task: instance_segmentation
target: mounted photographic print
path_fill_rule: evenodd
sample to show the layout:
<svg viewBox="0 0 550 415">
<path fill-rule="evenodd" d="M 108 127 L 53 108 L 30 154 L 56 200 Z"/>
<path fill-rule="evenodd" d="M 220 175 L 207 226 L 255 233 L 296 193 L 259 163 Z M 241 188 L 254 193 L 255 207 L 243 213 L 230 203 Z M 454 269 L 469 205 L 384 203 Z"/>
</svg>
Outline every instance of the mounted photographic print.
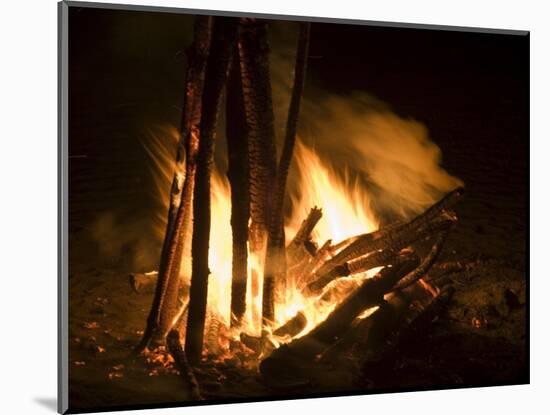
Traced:
<svg viewBox="0 0 550 415">
<path fill-rule="evenodd" d="M 528 383 L 528 268 L 529 32 L 400 24 L 72 2 L 59 3 L 60 42 L 59 411 L 68 413 L 319 397 Z"/>
</svg>

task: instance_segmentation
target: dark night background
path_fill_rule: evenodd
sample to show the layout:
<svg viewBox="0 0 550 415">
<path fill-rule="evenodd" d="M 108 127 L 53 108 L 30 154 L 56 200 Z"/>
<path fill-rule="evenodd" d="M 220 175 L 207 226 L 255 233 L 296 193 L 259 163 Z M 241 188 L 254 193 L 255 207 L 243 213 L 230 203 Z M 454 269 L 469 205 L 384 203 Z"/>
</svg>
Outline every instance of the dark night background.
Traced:
<svg viewBox="0 0 550 415">
<path fill-rule="evenodd" d="M 462 224 L 449 242 L 453 250 L 466 257 L 481 253 L 489 257 L 513 259 L 521 272 L 524 288 L 527 224 L 529 44 L 529 35 L 491 34 L 373 27 L 341 24 L 313 23 L 307 84 L 343 95 L 362 90 L 387 103 L 399 116 L 419 120 L 428 127 L 431 139 L 442 149 L 444 168 L 465 182 L 468 197 L 457 209 Z M 140 258 L 142 245 L 120 243 L 111 258 L 99 257 L 102 250 L 93 239 L 96 221 L 107 213 L 107 223 L 122 229 L 134 220 L 142 224 L 156 201 L 152 194 L 147 156 L 141 143 L 147 130 L 158 124 L 179 125 L 185 78 L 185 50 L 191 39 L 191 17 L 179 14 L 103 10 L 71 7 L 69 22 L 69 208 L 71 251 L 70 274 L 96 272 L 110 265 L 120 273 L 132 271 L 132 267 L 154 268 L 158 246 L 151 241 L 148 254 Z M 520 355 L 518 367 L 505 366 L 506 375 L 491 377 L 501 363 L 479 370 L 473 379 L 485 384 L 525 381 L 525 357 Z M 489 349 L 504 360 L 515 360 L 515 353 L 524 353 L 525 334 L 516 333 L 518 338 L 505 334 L 507 347 L 491 339 Z M 73 399 L 85 400 L 86 393 L 72 390 Z M 464 383 L 477 383 L 465 376 Z"/>
</svg>

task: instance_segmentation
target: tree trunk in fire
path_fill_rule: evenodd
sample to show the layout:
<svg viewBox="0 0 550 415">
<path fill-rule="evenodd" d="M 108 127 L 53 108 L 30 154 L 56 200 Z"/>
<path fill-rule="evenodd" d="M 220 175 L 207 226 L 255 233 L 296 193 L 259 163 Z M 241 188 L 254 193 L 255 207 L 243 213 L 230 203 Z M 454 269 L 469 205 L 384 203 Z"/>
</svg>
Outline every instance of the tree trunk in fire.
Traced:
<svg viewBox="0 0 550 415">
<path fill-rule="evenodd" d="M 272 95 L 270 79 L 267 32 L 267 22 L 254 19 L 242 19 L 239 40 L 239 48 L 243 94 L 248 132 L 248 142 L 250 166 L 250 212 L 251 222 L 249 234 L 251 252 L 256 258 L 258 263 L 262 263 L 267 239 L 271 200 L 271 194 L 275 183 L 276 171 L 276 157 L 274 119 L 272 104 Z M 269 318 L 273 317 L 273 299 L 268 293 L 272 293 L 271 282 L 267 281 L 264 286 L 263 316 Z M 252 272 L 252 294 L 255 298 L 259 293 L 259 276 L 256 269 Z M 268 295 L 266 299 L 266 290 Z"/>
<path fill-rule="evenodd" d="M 166 231 L 162 249 L 157 283 L 154 297 L 143 338 L 140 344 L 136 347 L 135 352 L 141 352 L 148 344 L 153 336 L 158 335 L 163 339 L 168 331 L 175 315 L 179 288 L 179 265 L 184 247 L 190 236 L 191 201 L 194 183 L 195 163 L 199 137 L 198 132 L 201 115 L 201 105 L 206 63 L 210 42 L 211 18 L 206 16 L 197 16 L 195 22 L 193 43 L 188 50 L 188 61 L 186 79 L 184 107 L 180 130 L 181 134 L 176 157 L 176 167 L 172 182 Z"/>
<path fill-rule="evenodd" d="M 228 176 L 231 188 L 231 220 L 233 243 L 231 299 L 231 324 L 239 326 L 246 309 L 247 262 L 248 258 L 247 246 L 248 238 L 249 204 L 249 170 L 248 149 L 247 128 L 245 115 L 238 49 L 235 47 L 227 87 L 226 120 L 226 132 L 228 152 Z"/>
<path fill-rule="evenodd" d="M 200 139 L 197 160 L 196 182 L 194 192 L 193 208 L 194 214 L 192 244 L 192 272 L 188 319 L 185 343 L 185 348 L 190 364 L 197 364 L 201 358 L 203 343 L 207 301 L 209 269 L 208 262 L 211 215 L 210 202 L 210 179 L 213 160 L 213 153 L 218 115 L 222 91 L 226 82 L 229 63 L 236 39 L 238 20 L 233 18 L 215 17 L 212 32 L 212 42 L 206 68 L 206 80 L 202 100 L 202 113 L 200 127 Z"/>
</svg>

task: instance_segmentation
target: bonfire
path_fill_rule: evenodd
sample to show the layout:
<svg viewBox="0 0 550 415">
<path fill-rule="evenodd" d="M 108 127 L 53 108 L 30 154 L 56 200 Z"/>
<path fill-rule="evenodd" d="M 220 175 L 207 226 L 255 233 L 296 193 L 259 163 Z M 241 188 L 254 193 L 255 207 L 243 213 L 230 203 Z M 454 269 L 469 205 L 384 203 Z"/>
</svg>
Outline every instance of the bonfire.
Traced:
<svg viewBox="0 0 550 415">
<path fill-rule="evenodd" d="M 387 361 L 402 337 L 416 331 L 427 315 L 432 317 L 452 296 L 453 286 L 441 282 L 447 273 L 468 267 L 468 263 L 436 263 L 447 236 L 459 221 L 452 208 L 465 195 L 462 186 L 450 191 L 412 219 L 385 223 L 372 214 L 367 187 L 346 184 L 317 154 L 296 136 L 306 71 L 310 30 L 309 24 L 301 22 L 283 147 L 277 152 L 273 117 L 266 21 L 250 19 L 196 17 L 194 40 L 188 52 L 186 95 L 175 160 L 164 166 L 172 177 L 163 247 L 158 272 L 130 275 L 131 286 L 138 292 L 148 285 L 156 287 L 145 330 L 133 353 L 134 358 L 142 355 L 164 367 L 174 367 L 198 400 L 202 394 L 194 373 L 207 361 L 257 370 L 268 384 L 288 384 L 308 377 L 308 371 L 320 370 L 353 354 L 363 368 Z M 228 170 L 227 179 L 213 167 L 213 154 L 220 106 L 225 105 Z M 290 166 L 294 160 L 300 172 L 298 196 L 291 197 L 287 190 Z"/>
</svg>

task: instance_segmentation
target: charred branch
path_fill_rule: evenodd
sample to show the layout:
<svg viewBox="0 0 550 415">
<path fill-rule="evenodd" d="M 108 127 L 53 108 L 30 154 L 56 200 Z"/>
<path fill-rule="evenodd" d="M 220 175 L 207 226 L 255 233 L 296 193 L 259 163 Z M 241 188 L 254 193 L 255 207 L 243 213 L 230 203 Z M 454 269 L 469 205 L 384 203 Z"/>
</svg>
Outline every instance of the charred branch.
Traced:
<svg viewBox="0 0 550 415">
<path fill-rule="evenodd" d="M 256 354 L 260 354 L 262 349 L 262 337 L 260 337 L 252 336 L 246 333 L 242 332 L 240 335 L 240 339 L 243 344 L 248 348 L 255 352 Z"/>
<path fill-rule="evenodd" d="M 336 254 L 332 260 L 324 264 L 318 273 L 322 274 L 330 271 L 334 266 L 339 265 L 351 259 L 356 258 L 378 249 L 383 249 L 390 245 L 393 241 L 398 240 L 406 235 L 411 235 L 422 232 L 429 232 L 432 222 L 445 211 L 449 209 L 461 199 L 464 193 L 464 188 L 458 188 L 449 193 L 438 202 L 433 205 L 423 213 L 407 223 L 402 225 L 398 224 L 392 225 L 362 236 Z"/>
<path fill-rule="evenodd" d="M 377 355 L 391 338 L 398 332 L 398 327 L 405 327 L 404 321 L 413 319 L 425 309 L 426 305 L 432 302 L 433 296 L 431 292 L 423 287 L 419 282 L 396 295 L 392 294 L 387 296 L 384 302 L 380 304 L 379 308 L 366 318 L 357 318 L 353 323 L 350 328 L 340 340 L 324 352 L 320 361 L 337 363 L 339 359 L 349 354 L 359 357 L 363 360 L 371 359 Z"/>
<path fill-rule="evenodd" d="M 257 259 L 262 265 L 267 241 L 272 190 L 275 183 L 277 162 L 276 158 L 274 116 L 272 104 L 272 95 L 269 64 L 269 50 L 266 21 L 246 18 L 241 20 L 239 35 L 239 51 L 245 111 L 248 130 L 248 141 L 250 172 L 249 180 L 250 212 L 251 222 L 249 232 L 249 240 L 251 252 Z M 252 271 L 251 291 L 254 297 L 258 295 L 260 290 L 260 276 L 256 270 Z M 264 294 L 271 298 L 273 291 L 270 281 L 264 288 Z M 267 308 L 267 316 L 273 307 L 273 301 L 264 301 L 263 306 Z"/>
<path fill-rule="evenodd" d="M 276 177 L 276 160 L 274 118 L 272 104 L 272 93 L 270 80 L 269 57 L 269 49 L 267 35 L 267 21 L 253 19 L 242 19 L 239 34 L 239 51 L 243 92 L 247 126 L 248 126 L 250 171 L 250 213 L 252 222 L 267 232 L 269 213 L 270 197 Z"/>
<path fill-rule="evenodd" d="M 379 250 L 353 261 L 349 261 L 341 265 L 337 265 L 329 272 L 321 276 L 307 285 L 306 289 L 310 292 L 319 292 L 328 284 L 335 279 L 367 271 L 376 267 L 386 265 L 392 261 L 392 260 L 399 253 L 390 249 Z"/>
<path fill-rule="evenodd" d="M 332 245 L 331 249 L 331 253 L 335 254 L 337 253 L 344 248 L 350 245 L 354 242 L 363 237 L 365 234 L 361 235 L 357 235 L 349 238 L 347 238 L 341 241 L 336 244 Z"/>
<path fill-rule="evenodd" d="M 180 336 L 185 334 L 187 322 L 189 307 L 189 302 L 185 300 L 185 303 L 181 305 L 180 309 L 177 314 L 176 322 L 175 322 L 173 330 L 177 330 L 180 335 Z"/>
<path fill-rule="evenodd" d="M 301 23 L 296 56 L 294 81 L 289 108 L 286 129 L 285 139 L 278 168 L 273 201 L 271 205 L 271 219 L 269 223 L 269 227 L 265 269 L 264 275 L 263 316 L 263 321 L 271 321 L 274 317 L 274 297 L 284 298 L 284 292 L 286 285 L 286 268 L 285 241 L 283 217 L 283 210 L 287 178 L 296 139 L 296 133 L 302 95 L 304 87 L 309 45 L 310 23 Z"/>
<path fill-rule="evenodd" d="M 363 272 L 369 269 L 368 266 L 375 264 L 371 268 L 377 266 L 382 265 L 392 256 L 394 252 L 398 252 L 412 243 L 426 236 L 442 231 L 448 230 L 456 220 L 456 216 L 444 212 L 430 222 L 425 223 L 422 227 L 416 227 L 402 226 L 395 229 L 377 231 L 370 235 L 374 235 L 367 244 L 366 238 L 357 240 L 356 243 L 362 242 L 360 247 L 356 245 L 354 253 L 361 257 L 371 252 L 372 254 L 358 260 L 356 264 L 352 262 L 343 265 L 339 263 L 343 255 L 337 254 L 335 257 L 323 264 L 315 274 L 315 279 L 306 286 L 306 291 L 313 293 L 317 293 L 331 281 L 349 270 L 351 274 L 354 269 L 358 272 Z M 344 251 L 349 250 L 346 247 Z"/>
<path fill-rule="evenodd" d="M 209 270 L 208 261 L 211 216 L 210 201 L 210 182 L 217 122 L 222 90 L 226 82 L 229 62 L 235 44 L 238 20 L 231 18 L 215 17 L 213 26 L 211 50 L 207 61 L 206 72 L 207 81 L 204 88 L 202 102 L 202 113 L 200 127 L 200 140 L 197 158 L 197 168 L 193 202 L 194 212 L 192 247 L 192 272 L 190 292 L 189 312 L 185 343 L 185 349 L 190 363 L 195 364 L 200 361 L 202 352 L 206 311 Z"/>
<path fill-rule="evenodd" d="M 320 266 L 331 258 L 333 250 L 331 245 L 332 241 L 329 239 L 317 250 L 315 254 L 303 267 L 298 273 L 297 280 L 299 286 L 302 286 L 310 280 L 314 274 L 313 274 Z"/>
<path fill-rule="evenodd" d="M 305 84 L 305 80 L 309 47 L 310 29 L 310 23 L 301 23 L 296 56 L 294 80 L 287 121 L 285 139 L 278 168 L 273 219 L 273 231 L 277 230 L 282 222 L 282 210 L 284 199 L 287 178 L 296 139 L 297 126 L 302 96 Z"/>
<path fill-rule="evenodd" d="M 142 340 L 135 349 L 134 354 L 143 351 L 153 337 L 157 336 L 163 339 L 173 321 L 179 285 L 179 267 L 186 242 L 188 243 L 190 233 L 191 199 L 193 193 L 195 164 L 194 160 L 196 155 L 199 140 L 198 133 L 201 116 L 201 106 L 207 56 L 209 51 L 211 31 L 211 17 L 197 16 L 195 22 L 195 31 L 193 43 L 188 51 L 189 61 L 187 73 L 184 107 L 174 175 L 172 183 L 167 224 L 161 255 L 158 280 L 151 308 Z"/>
<path fill-rule="evenodd" d="M 207 20 L 199 15 L 196 21 L 196 29 L 197 34 L 196 47 L 189 52 L 190 70 L 188 75 L 192 82 L 186 84 L 186 100 L 193 104 L 189 111 L 185 111 L 182 120 L 182 130 L 186 137 L 185 141 L 186 167 L 184 184 L 181 192 L 180 201 L 176 214 L 172 240 L 170 244 L 166 269 L 169 274 L 159 318 L 159 327 L 157 335 L 158 340 L 162 342 L 174 323 L 176 314 L 178 310 L 178 294 L 180 282 L 180 272 L 182 256 L 190 254 L 190 248 L 192 232 L 191 221 L 193 214 L 192 202 L 195 182 L 196 164 L 200 135 L 199 130 L 201 118 L 202 102 L 202 94 L 204 87 L 206 63 L 210 46 L 211 26 L 211 18 Z"/>
<path fill-rule="evenodd" d="M 167 334 L 175 322 L 178 309 L 178 294 L 180 290 L 181 281 L 180 274 L 181 261 L 184 250 L 188 247 L 191 231 L 189 228 L 191 224 L 191 209 L 186 209 L 182 204 L 182 220 L 176 220 L 176 223 L 181 226 L 180 232 L 177 238 L 177 243 L 175 253 L 169 256 L 169 265 L 167 270 L 170 274 L 166 286 L 164 298 L 162 302 L 162 306 L 159 317 L 159 327 L 153 338 L 159 344 L 163 344 Z M 182 203 L 185 201 L 182 198 Z"/>
<path fill-rule="evenodd" d="M 311 233 L 316 225 L 322 217 L 322 210 L 315 206 L 310 211 L 307 217 L 303 221 L 300 227 L 286 249 L 287 261 L 289 267 L 293 266 L 304 259 L 308 252 L 304 245 L 311 237 Z"/>
<path fill-rule="evenodd" d="M 419 279 L 426 275 L 437 259 L 441 251 L 449 232 L 448 229 L 441 232 L 437 235 L 434 243 L 430 251 L 426 257 L 422 262 L 417 269 L 416 269 L 399 281 L 394 290 L 402 290 L 416 282 Z"/>
<path fill-rule="evenodd" d="M 303 312 L 298 312 L 294 317 L 290 319 L 284 324 L 272 332 L 275 335 L 281 337 L 288 336 L 293 337 L 300 333 L 307 325 L 307 318 Z"/>
<path fill-rule="evenodd" d="M 185 353 L 181 344 L 179 332 L 176 330 L 171 330 L 167 338 L 167 347 L 174 360 L 176 366 L 184 383 L 186 388 L 190 393 L 190 398 L 193 400 L 203 400 L 198 383 L 192 369 L 189 364 Z"/>
<path fill-rule="evenodd" d="M 384 294 L 386 294 L 397 281 L 418 265 L 418 258 L 413 254 L 408 254 L 398 257 L 394 263 L 380 271 L 376 276 L 371 279 L 367 279 L 357 290 L 335 309 L 328 317 L 307 336 L 317 342 L 329 344 L 345 330 L 357 315 L 364 310 L 370 307 L 377 305 L 383 301 Z"/>
<path fill-rule="evenodd" d="M 382 239 L 387 235 L 399 229 L 403 226 L 399 224 L 394 224 L 387 227 L 382 228 L 370 233 L 356 236 L 348 239 L 334 246 L 332 250 L 333 256 L 331 260 L 324 263 L 318 271 L 319 275 L 330 271 L 335 266 L 362 256 L 370 252 L 381 248 L 373 248 L 368 244 Z M 384 244 L 378 243 L 379 246 Z"/>
<path fill-rule="evenodd" d="M 438 293 L 435 297 L 431 295 L 417 282 L 390 299 L 382 314 L 372 322 L 366 336 L 363 336 L 363 341 L 358 342 L 358 346 L 363 344 L 362 365 L 362 370 L 366 377 L 382 379 L 386 376 L 388 369 L 392 367 L 399 358 L 399 348 L 408 342 L 416 340 L 425 336 L 428 329 L 432 326 L 433 322 L 447 307 L 455 291 L 450 287 Z"/>
<path fill-rule="evenodd" d="M 231 215 L 232 241 L 233 247 L 232 256 L 231 313 L 231 325 L 239 325 L 246 310 L 246 295 L 248 252 L 247 244 L 248 240 L 248 223 L 250 214 L 249 203 L 249 169 L 248 148 L 247 127 L 245 115 L 238 49 L 236 46 L 233 56 L 227 87 L 226 118 L 226 131 L 228 154 L 228 177 L 231 189 Z"/>
</svg>

